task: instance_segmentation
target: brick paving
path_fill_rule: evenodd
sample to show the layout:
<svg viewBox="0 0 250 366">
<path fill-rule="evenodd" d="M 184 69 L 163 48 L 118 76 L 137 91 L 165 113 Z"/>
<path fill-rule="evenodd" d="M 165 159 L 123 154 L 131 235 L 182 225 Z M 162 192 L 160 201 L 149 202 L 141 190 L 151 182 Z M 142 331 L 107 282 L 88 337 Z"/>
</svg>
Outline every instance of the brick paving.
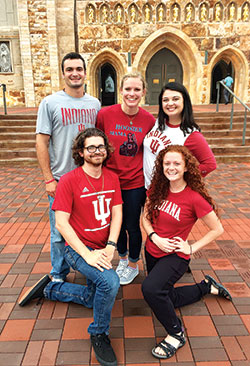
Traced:
<svg viewBox="0 0 250 366">
<path fill-rule="evenodd" d="M 200 252 L 195 254 L 191 264 L 192 273 L 185 275 L 180 282 L 188 284 L 202 279 L 205 274 L 210 274 L 227 286 L 233 297 L 232 303 L 214 296 L 208 296 L 196 304 L 184 307 L 178 310 L 184 324 L 188 338 L 186 345 L 170 360 L 160 362 L 151 355 L 151 349 L 165 334 L 164 330 L 151 312 L 143 298 L 140 285 L 145 275 L 143 257 L 140 261 L 140 274 L 132 284 L 120 288 L 112 314 L 111 337 L 120 365 L 135 365 L 214 366 L 250 366 L 250 169 L 250 164 L 219 164 L 218 169 L 207 177 L 210 192 L 221 208 L 221 216 L 225 231 L 223 235 Z M 16 304 L 22 293 L 42 276 L 50 271 L 49 238 L 48 204 L 41 175 L 38 166 L 29 167 L 1 167 L 0 178 L 0 360 L 0 366 L 59 366 L 98 365 L 91 349 L 87 328 L 92 318 L 92 310 L 76 304 L 60 303 L 44 300 L 37 304 L 35 301 L 22 308 Z M 202 223 L 196 223 L 190 235 L 190 240 L 196 240 L 206 229 Z M 84 285 L 85 280 L 79 273 L 71 272 L 67 279 Z M 117 255 L 114 262 L 115 266 L 118 260 Z"/>
</svg>

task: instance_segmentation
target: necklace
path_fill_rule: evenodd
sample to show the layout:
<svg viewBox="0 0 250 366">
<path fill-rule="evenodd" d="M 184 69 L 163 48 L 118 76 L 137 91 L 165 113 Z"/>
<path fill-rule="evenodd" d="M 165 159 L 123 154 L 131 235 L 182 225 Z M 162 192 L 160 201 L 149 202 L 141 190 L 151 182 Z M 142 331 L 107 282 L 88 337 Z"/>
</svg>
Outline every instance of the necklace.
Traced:
<svg viewBox="0 0 250 366">
<path fill-rule="evenodd" d="M 139 112 L 135 113 L 137 114 L 131 115 L 126 114 L 130 121 L 129 124 L 132 125 L 133 125 L 133 121 L 137 115 L 138 113 Z"/>
<path fill-rule="evenodd" d="M 133 121 L 137 115 L 139 111 L 139 108 L 138 111 L 134 114 L 130 115 L 123 111 L 123 110 L 122 108 L 123 113 L 127 116 L 129 120 L 129 124 L 132 125 L 133 125 Z"/>
<path fill-rule="evenodd" d="M 87 174 L 84 170 L 83 168 L 83 170 L 84 174 L 88 182 L 95 192 L 97 192 L 97 191 L 89 179 L 88 175 Z M 104 176 L 102 172 L 102 186 L 101 191 L 105 190 L 104 189 Z"/>
</svg>

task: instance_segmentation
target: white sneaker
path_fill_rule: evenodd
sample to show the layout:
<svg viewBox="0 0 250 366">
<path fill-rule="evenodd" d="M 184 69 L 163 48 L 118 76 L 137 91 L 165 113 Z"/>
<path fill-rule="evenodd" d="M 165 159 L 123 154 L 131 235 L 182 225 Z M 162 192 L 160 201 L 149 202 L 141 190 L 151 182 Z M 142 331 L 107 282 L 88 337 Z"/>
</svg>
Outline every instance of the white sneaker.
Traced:
<svg viewBox="0 0 250 366">
<path fill-rule="evenodd" d="M 129 284 L 137 277 L 139 273 L 139 269 L 138 266 L 135 268 L 134 268 L 127 266 L 127 267 L 124 271 L 121 277 L 120 278 L 120 283 L 121 285 L 125 285 Z"/>
<path fill-rule="evenodd" d="M 127 268 L 128 264 L 128 259 L 120 259 L 119 263 L 116 269 L 116 273 L 117 273 L 119 277 L 121 277 L 124 271 Z"/>
</svg>

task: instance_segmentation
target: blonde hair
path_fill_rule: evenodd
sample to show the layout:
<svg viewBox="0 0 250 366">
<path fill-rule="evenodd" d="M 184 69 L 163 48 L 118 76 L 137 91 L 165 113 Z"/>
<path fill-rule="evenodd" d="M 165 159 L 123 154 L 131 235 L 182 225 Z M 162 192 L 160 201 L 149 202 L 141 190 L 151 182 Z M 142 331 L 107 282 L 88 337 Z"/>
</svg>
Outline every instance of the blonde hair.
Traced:
<svg viewBox="0 0 250 366">
<path fill-rule="evenodd" d="M 141 81 L 143 85 L 143 89 L 146 89 L 146 82 L 144 78 L 141 74 L 142 73 L 136 72 L 131 72 L 133 73 L 128 73 L 123 76 L 121 81 L 121 85 L 120 88 L 122 89 L 124 85 L 125 80 L 127 80 L 129 78 L 139 78 Z"/>
</svg>

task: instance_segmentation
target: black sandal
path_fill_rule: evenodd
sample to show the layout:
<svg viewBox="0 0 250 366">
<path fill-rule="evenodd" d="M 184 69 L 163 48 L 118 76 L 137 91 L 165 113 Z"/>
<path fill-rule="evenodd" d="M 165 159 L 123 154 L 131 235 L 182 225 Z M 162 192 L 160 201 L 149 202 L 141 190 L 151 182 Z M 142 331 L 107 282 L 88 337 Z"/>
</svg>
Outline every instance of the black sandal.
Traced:
<svg viewBox="0 0 250 366">
<path fill-rule="evenodd" d="M 210 291 L 211 293 L 211 285 L 213 285 L 217 290 L 218 288 L 218 296 L 222 297 L 228 300 L 232 301 L 232 297 L 229 292 L 224 286 L 217 282 L 214 278 L 209 275 L 205 275 L 205 278 L 206 280 L 207 278 Z"/>
<path fill-rule="evenodd" d="M 170 336 L 176 339 L 180 342 L 179 346 L 176 348 L 172 345 L 164 340 L 163 340 L 152 349 L 152 355 L 157 358 L 162 359 L 167 359 L 173 357 L 177 350 L 185 345 L 186 341 L 183 330 L 180 335 L 176 334 L 171 334 Z M 157 347 L 161 348 L 165 353 L 165 355 L 162 355 L 156 352 L 155 351 Z"/>
</svg>

